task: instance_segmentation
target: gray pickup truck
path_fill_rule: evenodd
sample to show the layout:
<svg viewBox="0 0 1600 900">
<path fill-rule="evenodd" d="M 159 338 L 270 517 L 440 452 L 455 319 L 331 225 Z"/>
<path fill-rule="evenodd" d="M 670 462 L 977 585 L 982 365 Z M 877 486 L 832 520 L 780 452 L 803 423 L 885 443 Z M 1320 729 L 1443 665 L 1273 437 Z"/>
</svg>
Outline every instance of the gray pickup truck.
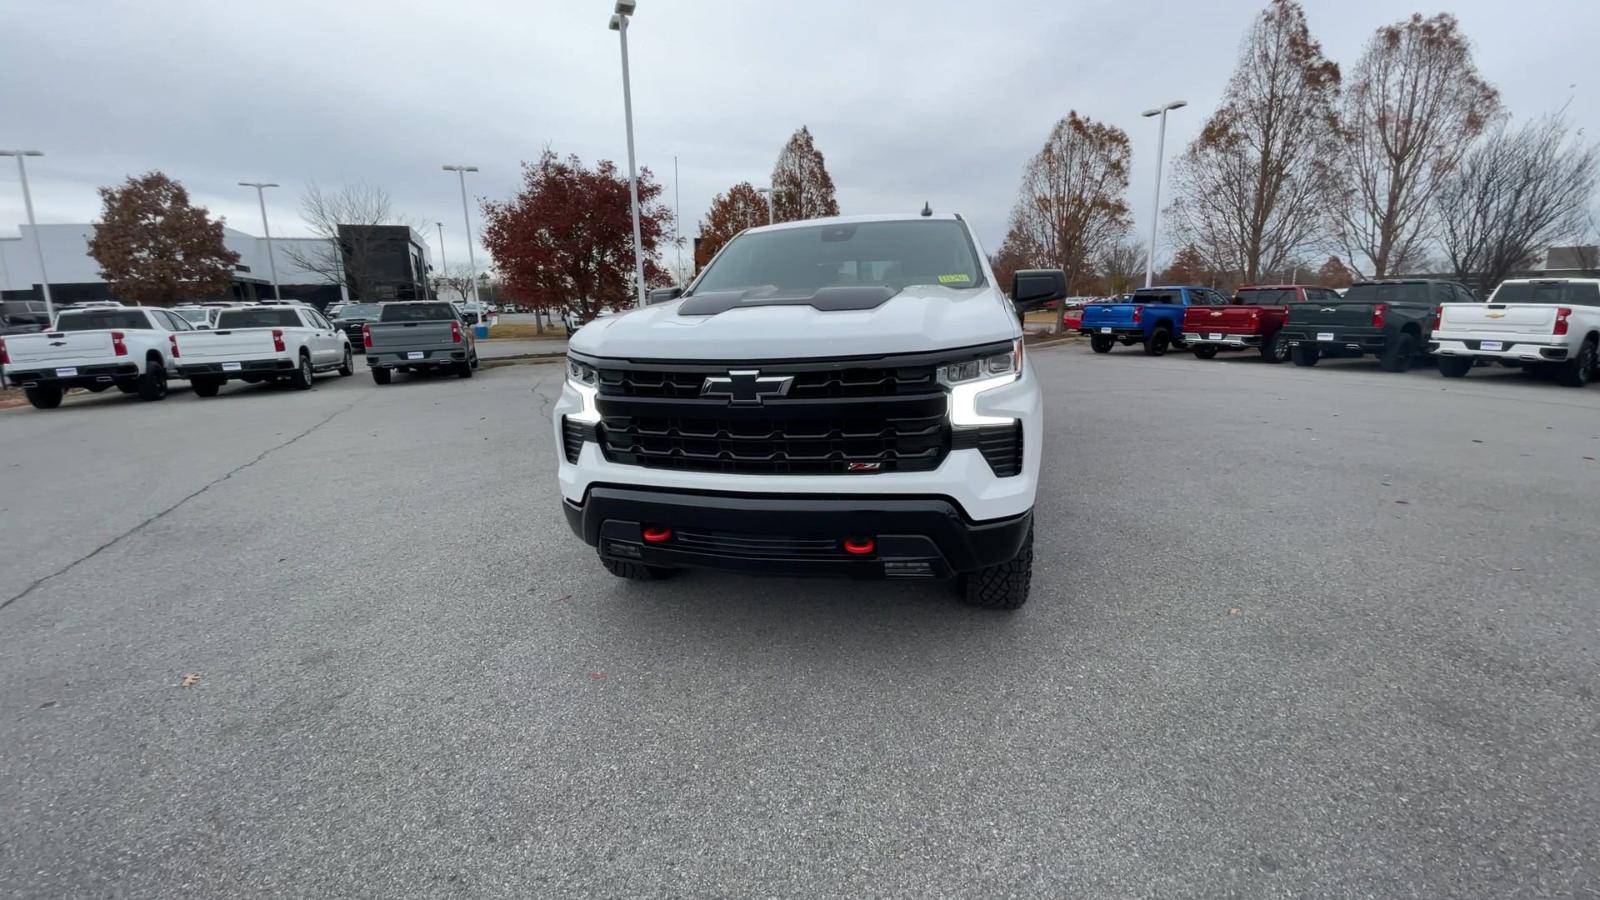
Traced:
<svg viewBox="0 0 1600 900">
<path fill-rule="evenodd" d="M 474 334 L 461 318 L 453 303 L 414 301 L 382 303 L 377 319 L 363 325 L 363 341 L 367 363 L 377 384 L 389 384 L 394 371 L 417 372 L 451 369 L 461 378 L 470 378 L 478 365 Z"/>
</svg>

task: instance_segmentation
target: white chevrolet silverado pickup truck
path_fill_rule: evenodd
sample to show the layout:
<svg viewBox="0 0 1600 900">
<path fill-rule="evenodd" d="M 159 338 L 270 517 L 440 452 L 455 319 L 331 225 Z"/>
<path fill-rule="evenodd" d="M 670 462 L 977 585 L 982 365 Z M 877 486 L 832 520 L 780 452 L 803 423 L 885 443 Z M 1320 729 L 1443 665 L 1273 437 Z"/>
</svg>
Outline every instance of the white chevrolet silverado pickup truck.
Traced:
<svg viewBox="0 0 1600 900">
<path fill-rule="evenodd" d="M 177 335 L 191 332 L 191 326 L 179 316 L 159 307 L 87 307 L 60 313 L 52 331 L 0 338 L 0 366 L 6 383 L 21 386 L 33 407 L 48 410 L 59 406 L 67 389 L 81 387 L 97 393 L 114 386 L 125 393 L 135 393 L 143 400 L 159 400 L 166 396 L 168 374 L 173 370 Z"/>
<path fill-rule="evenodd" d="M 1562 385 L 1584 387 L 1595 375 L 1600 345 L 1600 279 L 1512 279 L 1503 281 L 1486 303 L 1440 305 L 1428 348 L 1437 356 L 1440 372 L 1447 377 L 1465 377 L 1478 359 L 1556 370 Z"/>
<path fill-rule="evenodd" d="M 1017 272 L 1007 299 L 968 224 L 957 215 L 834 217 L 745 230 L 726 245 L 685 290 L 657 291 L 648 307 L 588 323 L 571 338 L 564 389 L 553 411 L 559 484 L 568 523 L 619 577 L 648 581 L 687 567 L 868 578 L 959 578 L 967 603 L 1012 610 L 1026 602 L 1031 580 L 1033 517 L 1043 426 L 1040 388 L 1023 350 L 1019 312 L 1066 296 L 1065 276 L 1059 269 Z"/>
<path fill-rule="evenodd" d="M 312 307 L 296 305 L 263 305 L 224 309 L 218 316 L 213 329 L 184 333 L 176 342 L 180 354 L 177 363 L 179 374 L 188 379 L 197 397 L 214 397 L 229 379 L 253 383 L 265 381 L 287 381 L 297 389 L 310 389 L 318 372 L 336 370 L 343 376 L 353 375 L 352 350 L 347 336 Z"/>
</svg>

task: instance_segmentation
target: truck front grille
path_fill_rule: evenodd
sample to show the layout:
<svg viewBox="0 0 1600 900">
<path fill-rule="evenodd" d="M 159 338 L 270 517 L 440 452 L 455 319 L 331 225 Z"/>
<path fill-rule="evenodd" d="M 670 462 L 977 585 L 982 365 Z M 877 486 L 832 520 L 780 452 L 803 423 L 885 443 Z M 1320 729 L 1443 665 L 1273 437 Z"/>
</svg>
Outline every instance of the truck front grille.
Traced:
<svg viewBox="0 0 1600 900">
<path fill-rule="evenodd" d="M 870 366 L 810 361 L 723 367 L 635 365 L 598 369 L 599 443 L 608 461 L 663 469 L 748 474 L 863 474 L 936 470 L 950 448 L 946 393 L 937 383 L 935 366 Z M 758 369 L 763 377 L 793 378 L 784 392 L 759 397 L 704 394 L 708 377 L 725 379 L 732 370 Z"/>
</svg>

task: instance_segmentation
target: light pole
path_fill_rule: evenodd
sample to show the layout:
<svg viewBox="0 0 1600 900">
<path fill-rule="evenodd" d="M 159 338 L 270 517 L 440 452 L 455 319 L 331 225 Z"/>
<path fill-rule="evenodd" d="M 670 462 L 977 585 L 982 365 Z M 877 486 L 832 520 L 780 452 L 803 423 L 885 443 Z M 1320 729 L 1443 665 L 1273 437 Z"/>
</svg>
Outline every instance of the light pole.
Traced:
<svg viewBox="0 0 1600 900">
<path fill-rule="evenodd" d="M 35 219 L 24 161 L 25 157 L 42 157 L 43 152 L 35 150 L 0 150 L 0 157 L 11 156 L 16 158 L 27 218 L 40 271 L 41 284 L 47 317 L 50 327 L 54 326 L 53 302 L 41 244 Z"/>
<path fill-rule="evenodd" d="M 768 226 L 774 223 L 774 207 L 773 202 L 774 192 L 772 188 L 758 188 L 757 193 L 761 195 L 766 202 L 768 210 Z"/>
<path fill-rule="evenodd" d="M 1155 109 L 1148 110 L 1142 113 L 1143 117 L 1161 116 L 1158 134 L 1158 150 L 1150 240 L 1148 246 L 1145 288 L 1151 287 L 1153 282 L 1154 262 L 1159 216 L 1160 190 L 1163 171 L 1164 135 L 1168 111 L 1186 106 L 1188 101 L 1178 100 Z"/>
<path fill-rule="evenodd" d="M 620 42 L 631 201 L 633 235 L 639 304 L 642 309 L 648 302 L 644 274 L 644 260 L 641 236 L 640 215 L 634 146 L 627 40 L 627 29 L 636 8 L 636 0 L 616 0 L 614 11 L 609 23 L 609 28 L 619 33 Z"/>
<path fill-rule="evenodd" d="M 683 278 L 680 229 L 681 213 L 679 186 L 678 157 L 674 155 L 674 243 L 676 254 L 678 277 Z"/>
<path fill-rule="evenodd" d="M 472 302 L 476 305 L 480 321 L 487 323 L 487 318 L 478 302 L 478 294 L 471 224 L 464 179 L 465 173 L 478 171 L 477 167 L 457 164 L 442 166 L 443 170 L 456 172 L 459 176 L 463 212 L 469 257 L 469 279 L 471 283 Z M 441 261 L 442 259 L 442 225 L 441 227 Z"/>
<path fill-rule="evenodd" d="M 440 260 L 441 272 L 444 277 L 448 279 L 448 271 L 442 227 L 442 222 L 436 222 L 436 226 L 438 232 L 440 247 Z"/>
<path fill-rule="evenodd" d="M 246 182 L 238 182 L 240 186 L 251 187 L 257 190 L 266 244 L 275 301 L 281 301 L 281 294 L 275 264 L 275 258 L 267 215 L 264 203 L 264 189 L 280 187 L 274 183 Z"/>
</svg>

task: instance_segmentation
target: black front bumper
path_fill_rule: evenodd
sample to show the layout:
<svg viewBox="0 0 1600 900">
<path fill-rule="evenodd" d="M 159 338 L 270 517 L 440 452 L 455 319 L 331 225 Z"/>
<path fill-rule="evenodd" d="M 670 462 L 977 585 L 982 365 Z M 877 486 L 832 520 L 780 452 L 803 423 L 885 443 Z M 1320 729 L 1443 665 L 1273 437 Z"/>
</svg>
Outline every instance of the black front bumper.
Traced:
<svg viewBox="0 0 1600 900">
<path fill-rule="evenodd" d="M 1020 550 L 1032 523 L 1032 511 L 1011 518 L 981 522 L 968 521 L 953 501 L 937 496 L 902 496 L 743 495 L 593 486 L 583 503 L 562 502 L 571 529 L 605 557 L 653 566 L 714 568 L 793 575 L 829 575 L 862 578 L 909 577 L 945 577 L 1008 561 Z M 845 539 L 872 540 L 873 552 L 857 555 L 844 550 Z M 671 529 L 671 537 L 657 543 L 644 540 L 645 527 Z"/>
</svg>

